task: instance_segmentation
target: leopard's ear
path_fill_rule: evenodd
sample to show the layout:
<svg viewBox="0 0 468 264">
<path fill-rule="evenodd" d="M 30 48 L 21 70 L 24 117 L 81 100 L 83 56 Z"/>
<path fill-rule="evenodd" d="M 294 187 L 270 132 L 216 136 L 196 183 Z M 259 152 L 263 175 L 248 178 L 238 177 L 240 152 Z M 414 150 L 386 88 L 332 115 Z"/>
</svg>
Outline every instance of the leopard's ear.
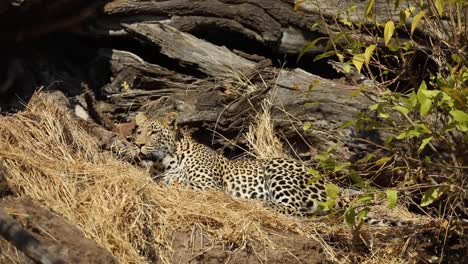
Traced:
<svg viewBox="0 0 468 264">
<path fill-rule="evenodd" d="M 165 116 L 166 122 L 166 123 L 170 128 L 175 130 L 178 129 L 179 116 L 177 112 L 170 112 Z"/>
<path fill-rule="evenodd" d="M 136 124 L 139 126 L 143 125 L 148 119 L 145 113 L 141 112 L 140 112 L 136 115 L 135 120 Z"/>
</svg>

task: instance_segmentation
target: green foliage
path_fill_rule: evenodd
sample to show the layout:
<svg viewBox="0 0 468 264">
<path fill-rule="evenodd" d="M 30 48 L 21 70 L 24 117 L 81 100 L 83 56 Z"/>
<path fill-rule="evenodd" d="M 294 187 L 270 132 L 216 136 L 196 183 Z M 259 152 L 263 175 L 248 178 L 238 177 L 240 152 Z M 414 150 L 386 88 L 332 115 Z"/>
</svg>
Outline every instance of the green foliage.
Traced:
<svg viewBox="0 0 468 264">
<path fill-rule="evenodd" d="M 421 204 L 420 205 L 424 207 L 429 205 L 431 204 L 442 196 L 444 192 L 444 188 L 442 187 L 431 187 L 425 192 L 422 198 Z"/>
<path fill-rule="evenodd" d="M 338 173 L 346 170 L 351 164 L 350 162 L 337 162 L 332 153 L 335 149 L 335 147 L 331 147 L 327 151 L 316 155 L 314 158 L 318 163 L 321 169 L 322 169 L 327 173 Z"/>
<path fill-rule="evenodd" d="M 390 209 L 395 208 L 397 204 L 397 199 L 398 199 L 397 195 L 397 191 L 393 189 L 388 189 L 386 192 L 387 197 L 388 205 Z"/>
<path fill-rule="evenodd" d="M 312 127 L 312 123 L 310 122 L 304 122 L 303 126 L 303 130 L 306 131 L 307 131 Z"/>
<path fill-rule="evenodd" d="M 391 39 L 393 35 L 395 29 L 395 25 L 394 25 L 393 21 L 387 21 L 386 25 L 385 23 L 384 33 L 384 37 L 385 45 L 387 46 Z"/>
<path fill-rule="evenodd" d="M 423 11 L 420 12 L 416 15 L 414 16 L 413 21 L 411 25 L 411 35 L 413 35 L 413 34 L 416 29 L 418 25 L 418 24 L 423 17 L 425 16 L 425 12 Z"/>
<path fill-rule="evenodd" d="M 405 93 L 386 91 L 380 94 L 376 103 L 370 106 L 368 113 L 360 115 L 359 119 L 354 122 L 359 129 L 366 130 L 379 130 L 387 134 L 384 146 L 389 154 L 376 160 L 374 165 L 385 165 L 389 170 L 398 163 L 389 164 L 393 157 L 398 157 L 406 164 L 398 168 L 408 171 L 407 175 L 411 175 L 411 171 L 418 167 L 426 178 L 410 178 L 402 184 L 411 186 L 416 183 L 436 185 L 427 189 L 423 187 L 423 193 L 420 205 L 426 208 L 443 197 L 455 203 L 460 202 L 461 197 L 458 193 L 460 188 L 466 189 L 466 176 L 463 171 L 468 138 L 468 120 L 467 89 L 468 79 L 467 56 L 458 52 L 463 44 L 466 50 L 467 43 L 458 42 L 457 34 L 453 34 L 451 39 L 439 39 L 450 53 L 446 57 L 443 65 L 447 67 L 432 75 L 429 82 L 421 80 L 419 86 Z M 457 10 L 456 6 L 461 4 L 455 1 L 434 1 L 426 5 L 415 5 L 400 11 L 400 22 L 397 27 L 405 29 L 406 19 L 412 16 L 412 21 L 408 34 L 412 35 L 420 25 L 436 27 L 439 18 L 444 14 L 444 10 Z M 384 39 L 385 45 L 389 45 L 391 37 L 398 40 L 392 21 L 386 21 L 384 32 Z M 390 207 L 395 206 L 397 195 L 396 190 L 387 190 L 387 199 Z M 415 45 L 394 44 L 395 51 L 402 51 L 410 47 L 414 49 Z M 400 53 L 398 60 L 404 60 L 409 53 Z M 427 15 L 427 10 L 433 10 L 435 15 L 431 17 Z M 404 1 L 396 1 L 394 6 L 398 7 Z M 452 21 L 456 21 L 457 13 L 449 13 L 454 17 Z M 381 119 L 374 119 L 375 115 Z M 419 188 L 417 184 L 414 188 Z"/>
<path fill-rule="evenodd" d="M 353 56 L 352 61 L 358 72 L 361 72 L 362 67 L 365 61 L 365 54 L 357 54 Z"/>
<path fill-rule="evenodd" d="M 371 19 L 372 17 L 372 11 L 374 7 L 375 3 L 375 0 L 369 0 L 367 3 L 365 11 L 365 14 L 366 18 Z"/>
<path fill-rule="evenodd" d="M 462 51 L 467 51 L 465 16 L 463 9 L 468 6 L 466 1 L 450 0 L 419 1 L 415 0 L 394 0 L 395 11 L 400 13 L 398 21 L 377 21 L 374 13 L 376 1 L 368 0 L 361 22 L 353 21 L 343 16 L 336 20 L 341 24 L 339 33 L 315 40 L 306 47 L 308 49 L 320 43 L 326 47 L 327 51 L 316 56 L 314 60 L 337 58 L 343 65 L 344 73 L 351 73 L 351 67 L 377 82 L 395 83 L 402 68 L 415 60 L 417 53 L 425 53 L 429 51 L 420 49 L 418 28 L 431 33 L 434 53 L 429 56 L 439 67 L 436 72 L 425 72 L 427 78 L 413 81 L 414 86 L 398 91 L 384 90 L 380 85 L 378 90 L 363 86 L 355 90 L 352 96 L 365 94 L 375 99 L 375 103 L 370 106 L 367 112 L 360 113 L 357 119 L 349 121 L 341 125 L 342 130 L 352 126 L 363 131 L 380 131 L 385 139 L 382 146 L 354 164 L 337 162 L 330 151 L 317 155 L 315 159 L 323 171 L 332 174 L 348 174 L 354 184 L 369 188 L 369 181 L 362 176 L 369 175 L 367 171 L 354 171 L 365 166 L 375 175 L 387 172 L 398 172 L 406 176 L 404 180 L 382 193 L 386 198 L 390 209 L 396 206 L 400 187 L 412 190 L 420 190 L 420 195 L 412 198 L 420 199 L 420 206 L 430 209 L 437 200 L 444 200 L 446 214 L 457 203 L 463 203 L 464 195 L 460 190 L 468 190 L 468 180 L 465 172 L 467 164 L 466 149 L 468 149 L 468 55 Z M 345 218 L 352 225 L 360 212 L 357 208 L 380 195 L 359 197 L 357 204 L 346 211 Z M 364 31 L 374 35 L 374 42 L 352 38 L 356 31 L 360 32 Z M 371 21 L 376 25 L 373 31 L 369 31 L 366 22 Z M 402 34 L 411 40 L 401 40 Z M 394 79 L 388 79 L 389 73 L 393 73 Z"/>
</svg>

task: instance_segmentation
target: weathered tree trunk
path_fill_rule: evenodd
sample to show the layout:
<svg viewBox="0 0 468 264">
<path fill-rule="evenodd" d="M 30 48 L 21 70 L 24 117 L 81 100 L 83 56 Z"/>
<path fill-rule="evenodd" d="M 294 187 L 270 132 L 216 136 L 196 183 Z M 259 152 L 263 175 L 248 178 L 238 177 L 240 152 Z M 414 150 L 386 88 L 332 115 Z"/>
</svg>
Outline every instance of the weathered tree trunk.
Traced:
<svg viewBox="0 0 468 264">
<path fill-rule="evenodd" d="M 102 94 L 111 104 L 108 112 L 121 118 L 130 115 L 150 100 L 162 99 L 151 109 L 157 109 L 156 114 L 173 110 L 180 112 L 182 125 L 196 126 L 202 124 L 205 129 L 215 130 L 223 134 L 236 135 L 244 128 L 252 114 L 260 110 L 260 104 L 264 99 L 269 100 L 276 125 L 287 139 L 298 138 L 298 132 L 302 135 L 304 122 L 313 122 L 313 126 L 304 138 L 306 142 L 293 142 L 300 145 L 304 143 L 319 147 L 314 151 L 322 151 L 346 135 L 346 141 L 351 141 L 348 130 L 333 136 L 327 131 L 334 130 L 368 106 L 369 100 L 362 96 L 352 97 L 352 93 L 357 88 L 324 79 L 299 69 L 280 69 L 271 66 L 271 61 L 264 58 L 255 62 L 242 57 L 225 48 L 212 44 L 164 24 L 135 23 L 124 25 L 125 30 L 133 37 L 183 67 L 183 72 L 196 72 L 192 75 L 176 72 L 155 64 L 150 64 L 132 54 L 119 51 L 106 51 L 102 56 L 112 58 L 110 66 L 114 76 L 113 81 L 102 90 Z M 344 158 L 349 157 L 350 153 L 342 153 Z M 124 83 L 129 88 L 122 88 Z"/>
<path fill-rule="evenodd" d="M 0 208 L 0 235 L 17 247 L 20 250 L 35 261 L 39 263 L 48 264 L 60 264 L 65 262 L 57 257 L 51 254 L 36 238 L 27 231 L 23 229 L 20 223 L 15 220 Z"/>
<path fill-rule="evenodd" d="M 293 11 L 293 1 L 268 0 L 220 1 L 215 0 L 197 1 L 114 1 L 107 3 L 91 27 L 82 30 L 77 40 L 64 43 L 45 42 L 75 51 L 90 50 L 90 59 L 80 61 L 63 59 L 59 56 L 40 56 L 24 58 L 13 53 L 9 60 L 17 69 L 6 74 L 8 79 L 3 82 L 4 94 L 11 95 L 20 90 L 30 91 L 39 85 L 64 90 L 68 95 L 75 96 L 83 92 L 79 86 L 82 81 L 89 83 L 102 101 L 101 110 L 117 121 L 128 121 L 141 106 L 158 99 L 157 111 L 178 110 L 181 114 L 181 124 L 196 128 L 199 132 L 216 131 L 231 139 L 244 130 L 265 99 L 269 100 L 274 122 L 280 134 L 291 143 L 295 151 L 309 156 L 325 150 L 339 141 L 352 144 L 351 130 L 337 130 L 342 123 L 354 117 L 368 106 L 370 101 L 362 95 L 353 97 L 352 92 L 359 88 L 322 78 L 304 70 L 277 64 L 278 54 L 298 54 L 301 46 L 317 37 L 328 36 L 329 30 L 325 27 L 309 28 L 314 22 L 325 21 L 315 10 Z M 350 148 L 343 148 L 338 156 L 344 160 L 355 154 Z M 212 136 L 198 132 L 202 141 L 211 142 Z M 302 128 L 305 122 L 312 122 L 312 127 L 305 133 Z M 323 46 L 319 45 L 311 52 L 323 52 Z M 97 49 L 91 49 L 84 44 L 90 41 Z M 0 101 L 9 102 L 11 97 L 4 96 Z M 84 104 L 78 97 L 77 103 Z"/>
<path fill-rule="evenodd" d="M 273 52 L 281 52 L 297 54 L 305 44 L 319 37 L 326 37 L 336 35 L 342 32 L 344 25 L 338 19 L 345 17 L 354 22 L 358 22 L 364 19 L 367 1 L 305 1 L 294 10 L 294 1 L 288 0 L 209 0 L 201 1 L 177 0 L 150 2 L 143 2 L 136 0 L 110 2 L 104 8 L 105 15 L 99 19 L 103 29 L 119 27 L 120 23 L 127 21 L 144 21 L 161 22 L 172 26 L 181 31 L 212 40 L 224 45 L 241 45 L 246 42 L 257 47 L 266 48 Z M 393 1 L 376 0 L 373 10 L 377 21 L 384 22 L 390 19 L 399 22 L 399 9 L 395 9 Z M 363 31 L 353 36 L 361 40 L 371 37 Z M 313 52 L 324 52 L 325 47 L 319 45 Z M 315 27 L 310 27 L 318 22 L 321 22 Z M 123 33 L 116 30 L 116 34 Z M 406 40 L 403 35 L 401 41 Z M 351 5 L 357 7 L 351 9 Z M 423 41 L 422 46 L 427 45 Z M 235 43 L 227 43 L 231 41 Z"/>
<path fill-rule="evenodd" d="M 51 46 L 46 50 L 30 46 L 22 46 L 9 54 L 5 73 L 0 80 L 0 105 L 10 105 L 15 93 L 26 99 L 36 87 L 44 85 L 51 89 L 61 89 L 71 96 L 78 96 L 82 91 L 78 84 L 84 81 L 90 84 L 102 100 L 102 110 L 118 121 L 125 121 L 149 101 L 159 100 L 159 112 L 171 109 L 181 112 L 182 124 L 194 127 L 201 131 L 215 130 L 232 139 L 241 132 L 265 99 L 269 100 L 276 126 L 281 134 L 303 152 L 308 152 L 313 146 L 311 155 L 324 150 L 339 140 L 352 145 L 351 130 L 336 130 L 339 126 L 367 108 L 370 101 L 364 96 L 350 96 L 358 88 L 322 78 L 313 74 L 334 71 L 327 63 L 317 64 L 304 70 L 295 68 L 291 60 L 296 58 L 304 44 L 317 38 L 338 34 L 344 29 L 336 21 L 333 10 L 344 8 L 333 1 L 318 1 L 315 6 L 305 3 L 295 11 L 293 1 L 279 0 L 213 0 L 197 1 L 181 0 L 159 1 L 111 1 L 104 4 L 100 14 L 94 10 L 105 2 L 97 2 L 92 5 L 72 0 L 60 1 L 46 9 L 33 10 L 41 1 L 26 1 L 16 6 L 4 6 L 0 11 L 6 17 L 17 15 L 30 15 L 27 21 L 4 24 L 7 34 L 5 43 L 24 43 L 58 30 L 73 32 L 74 39 L 58 44 L 54 39 L 44 41 Z M 39 23 L 34 19 L 40 14 L 54 14 L 72 7 L 80 11 L 73 14 L 64 13 L 60 17 L 68 23 L 58 23 L 62 20 L 47 19 Z M 381 21 L 389 8 L 387 1 L 377 1 L 375 11 Z M 63 57 L 57 47 L 69 49 L 64 54 L 72 56 L 75 51 L 82 52 L 85 59 L 77 60 Z M 362 15 L 363 3 L 355 3 L 359 8 L 349 17 L 354 22 Z M 317 54 L 325 51 L 325 46 L 319 43 L 309 52 Z M 356 151 L 346 147 L 340 158 L 347 159 Z M 288 54 L 286 68 L 277 62 L 281 54 Z M 305 122 L 312 122 L 312 128 L 304 134 L 302 127 Z M 85 19 L 94 16 L 93 23 L 83 27 Z M 355 38 L 367 39 L 366 32 L 362 31 Z M 40 56 L 21 55 L 26 51 L 33 51 Z M 315 27 L 310 26 L 318 22 L 322 23 Z"/>
</svg>

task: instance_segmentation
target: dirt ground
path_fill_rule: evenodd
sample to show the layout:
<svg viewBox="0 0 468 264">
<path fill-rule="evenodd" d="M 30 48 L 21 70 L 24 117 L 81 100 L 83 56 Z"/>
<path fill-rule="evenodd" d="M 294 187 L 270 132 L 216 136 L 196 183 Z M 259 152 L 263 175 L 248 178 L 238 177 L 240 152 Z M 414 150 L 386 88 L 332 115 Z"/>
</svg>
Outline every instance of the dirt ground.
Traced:
<svg viewBox="0 0 468 264">
<path fill-rule="evenodd" d="M 171 263 L 210 263 L 214 264 L 221 263 L 305 263 L 321 263 L 323 259 L 323 251 L 320 245 L 314 240 L 304 238 L 296 234 L 272 230 L 267 234 L 271 242 L 275 244 L 275 248 L 266 247 L 258 242 L 250 242 L 240 247 L 234 245 L 230 246 L 237 249 L 232 250 L 216 244 L 204 233 L 202 228 L 194 226 L 193 230 L 181 231 L 175 231 L 169 238 L 172 242 L 174 253 Z M 0 201 L 0 207 L 4 208 L 11 214 L 51 252 L 68 263 L 118 263 L 111 253 L 100 247 L 93 241 L 85 237 L 82 232 L 56 214 L 28 199 L 13 199 L 9 198 Z M 4 240 L 0 238 L 0 263 L 34 263 L 28 257 Z M 159 258 L 155 255 L 151 262 L 160 263 Z"/>
<path fill-rule="evenodd" d="M 110 252 L 102 248 L 93 241 L 85 237 L 84 234 L 70 223 L 51 211 L 36 204 L 35 202 L 28 199 L 16 198 L 8 198 L 0 201 L 0 207 L 4 208 L 7 212 L 23 224 L 24 228 L 30 232 L 51 252 L 70 263 L 118 263 Z M 0 239 L 0 263 L 34 263 L 25 255 L 10 245 L 7 241 Z"/>
</svg>

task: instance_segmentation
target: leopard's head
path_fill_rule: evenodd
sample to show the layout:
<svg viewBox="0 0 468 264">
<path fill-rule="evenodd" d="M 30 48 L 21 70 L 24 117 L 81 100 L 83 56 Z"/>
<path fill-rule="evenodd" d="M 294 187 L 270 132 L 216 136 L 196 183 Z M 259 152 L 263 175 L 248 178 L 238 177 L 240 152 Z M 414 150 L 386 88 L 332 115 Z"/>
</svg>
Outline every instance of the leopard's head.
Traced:
<svg viewBox="0 0 468 264">
<path fill-rule="evenodd" d="M 166 116 L 158 118 L 151 118 L 141 112 L 137 114 L 135 119 L 137 127 L 137 135 L 134 143 L 139 147 L 141 155 L 145 157 L 150 157 L 158 159 L 162 159 L 168 155 L 175 153 L 177 143 L 181 136 L 178 126 L 178 114 L 174 112 L 170 112 Z"/>
</svg>

